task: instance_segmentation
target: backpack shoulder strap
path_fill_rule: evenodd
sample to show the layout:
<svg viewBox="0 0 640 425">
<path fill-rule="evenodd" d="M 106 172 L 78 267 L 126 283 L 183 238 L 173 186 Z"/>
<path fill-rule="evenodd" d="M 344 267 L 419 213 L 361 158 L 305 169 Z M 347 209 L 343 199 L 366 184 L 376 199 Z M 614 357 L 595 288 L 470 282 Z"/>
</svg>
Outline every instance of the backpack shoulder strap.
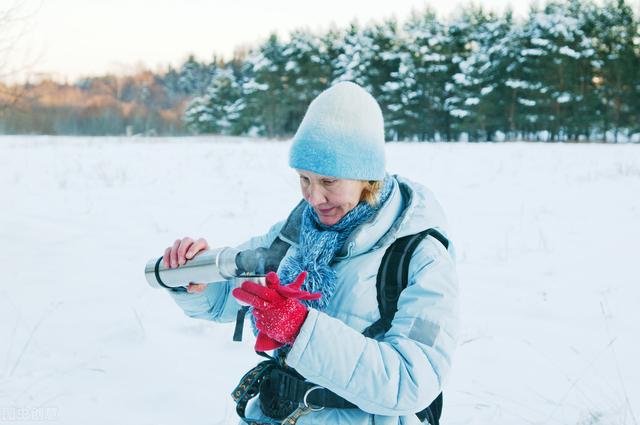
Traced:
<svg viewBox="0 0 640 425">
<path fill-rule="evenodd" d="M 415 250 L 423 239 L 430 235 L 437 239 L 447 250 L 450 242 L 439 231 L 430 228 L 418 233 L 399 238 L 390 245 L 384 255 L 379 268 L 376 283 L 378 305 L 380 313 L 380 319 L 371 325 L 363 332 L 365 336 L 373 337 L 384 333 L 390 329 L 393 318 L 397 310 L 397 305 L 400 294 L 408 285 L 410 260 Z"/>
<path fill-rule="evenodd" d="M 394 241 L 384 254 L 378 273 L 376 284 L 378 305 L 380 313 L 380 319 L 372 324 L 362 333 L 366 336 L 373 337 L 386 333 L 391 327 L 391 323 L 395 315 L 400 294 L 408 285 L 409 277 L 409 264 L 415 250 L 424 238 L 431 236 L 438 240 L 448 250 L 449 242 L 447 238 L 435 229 L 430 228 L 416 234 L 405 236 Z M 439 425 L 439 419 L 441 415 L 443 400 L 442 392 L 428 407 L 416 414 L 421 421 L 428 420 L 429 425 Z"/>
</svg>

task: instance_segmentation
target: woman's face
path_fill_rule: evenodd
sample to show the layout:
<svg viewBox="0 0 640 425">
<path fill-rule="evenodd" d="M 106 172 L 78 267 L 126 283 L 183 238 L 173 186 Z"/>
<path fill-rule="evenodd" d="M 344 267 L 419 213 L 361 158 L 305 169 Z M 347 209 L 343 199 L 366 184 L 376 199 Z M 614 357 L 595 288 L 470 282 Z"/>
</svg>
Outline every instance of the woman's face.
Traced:
<svg viewBox="0 0 640 425">
<path fill-rule="evenodd" d="M 322 224 L 330 226 L 335 224 L 360 202 L 362 192 L 365 186 L 365 182 L 359 180 L 343 179 L 316 174 L 312 172 L 298 169 L 297 171 L 300 176 L 300 181 L 302 193 L 304 198 L 313 208 L 317 214 Z"/>
</svg>

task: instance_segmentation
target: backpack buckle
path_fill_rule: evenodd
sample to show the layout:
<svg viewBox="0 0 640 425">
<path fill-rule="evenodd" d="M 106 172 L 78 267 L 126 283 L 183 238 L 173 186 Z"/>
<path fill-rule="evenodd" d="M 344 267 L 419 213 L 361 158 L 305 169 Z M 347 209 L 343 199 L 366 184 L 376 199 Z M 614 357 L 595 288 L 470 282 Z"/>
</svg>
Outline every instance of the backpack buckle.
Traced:
<svg viewBox="0 0 640 425">
<path fill-rule="evenodd" d="M 307 400 L 308 397 L 311 392 L 317 389 L 323 389 L 323 387 L 316 385 L 307 390 L 304 395 L 302 403 L 304 406 L 306 408 L 313 412 L 318 411 L 324 410 L 324 406 L 314 407 L 309 404 Z"/>
<path fill-rule="evenodd" d="M 309 404 L 307 400 L 308 395 L 314 390 L 319 389 L 323 389 L 323 387 L 317 385 L 312 387 L 306 391 L 302 401 L 297 409 L 284 419 L 281 424 L 284 425 L 295 425 L 300 417 L 310 413 L 319 411 L 324 409 L 326 407 L 322 406 L 315 407 Z"/>
</svg>

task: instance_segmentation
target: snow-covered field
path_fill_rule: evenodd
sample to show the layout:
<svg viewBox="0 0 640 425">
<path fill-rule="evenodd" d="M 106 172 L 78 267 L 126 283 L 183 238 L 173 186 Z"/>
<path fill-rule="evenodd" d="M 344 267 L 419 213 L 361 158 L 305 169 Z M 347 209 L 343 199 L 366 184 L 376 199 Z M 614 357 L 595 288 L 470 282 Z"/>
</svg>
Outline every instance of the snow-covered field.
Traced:
<svg viewBox="0 0 640 425">
<path fill-rule="evenodd" d="M 0 137 L 0 258 L 0 423 L 121 424 L 237 424 L 230 392 L 244 372 L 258 361 L 251 336 L 242 343 L 231 342 L 232 326 L 187 318 L 165 293 L 149 288 L 143 276 L 144 264 L 180 236 L 206 237 L 211 246 L 232 245 L 261 232 L 283 217 L 299 198 L 296 175 L 287 166 L 288 143 L 198 138 L 157 139 Z M 639 424 L 640 408 L 640 145 L 512 144 L 388 144 L 389 170 L 430 185 L 446 209 L 457 245 L 462 292 L 463 332 L 452 375 L 446 388 L 443 424 L 573 424 Z"/>
</svg>

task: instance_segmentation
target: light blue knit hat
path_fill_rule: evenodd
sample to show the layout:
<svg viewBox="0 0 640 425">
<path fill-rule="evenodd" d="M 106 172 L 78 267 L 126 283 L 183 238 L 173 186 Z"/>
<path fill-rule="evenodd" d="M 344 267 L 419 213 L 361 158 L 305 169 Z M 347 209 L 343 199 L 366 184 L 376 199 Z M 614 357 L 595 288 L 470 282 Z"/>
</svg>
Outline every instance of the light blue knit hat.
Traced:
<svg viewBox="0 0 640 425">
<path fill-rule="evenodd" d="M 310 104 L 303 119 L 294 136 L 290 152 L 289 165 L 293 168 L 306 170 L 317 174 L 339 178 L 363 180 L 383 180 L 385 176 L 384 127 L 382 112 L 376 100 L 362 87 L 352 82 L 345 81 L 336 84 L 319 94 Z"/>
</svg>

